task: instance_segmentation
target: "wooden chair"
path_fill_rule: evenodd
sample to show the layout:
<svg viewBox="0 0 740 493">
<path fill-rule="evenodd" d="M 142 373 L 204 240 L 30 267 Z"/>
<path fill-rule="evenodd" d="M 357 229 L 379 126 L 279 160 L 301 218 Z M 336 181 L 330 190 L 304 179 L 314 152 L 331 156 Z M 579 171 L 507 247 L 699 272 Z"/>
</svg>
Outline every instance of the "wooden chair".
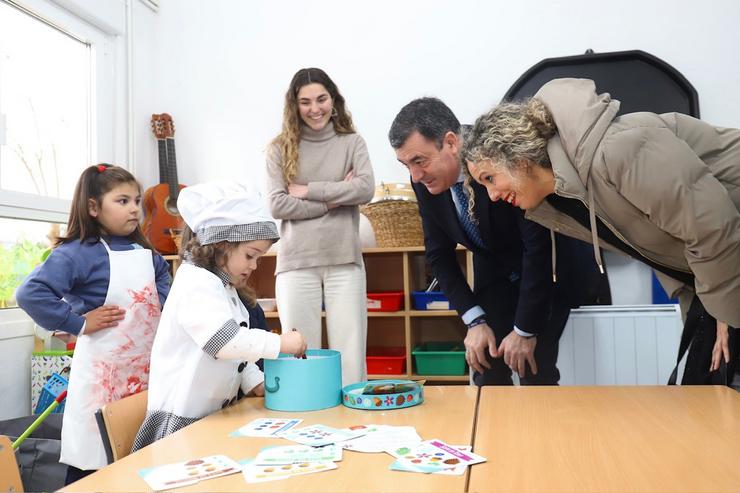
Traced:
<svg viewBox="0 0 740 493">
<path fill-rule="evenodd" d="M 12 447 L 12 443 L 8 437 L 0 435 L 0 491 L 7 492 L 23 492 L 23 486 L 17 462 L 16 463 L 15 452 Z"/>
<path fill-rule="evenodd" d="M 105 405 L 95 413 L 106 453 L 109 464 L 126 456 L 130 453 L 136 435 L 145 418 L 147 406 L 147 390 Z"/>
</svg>

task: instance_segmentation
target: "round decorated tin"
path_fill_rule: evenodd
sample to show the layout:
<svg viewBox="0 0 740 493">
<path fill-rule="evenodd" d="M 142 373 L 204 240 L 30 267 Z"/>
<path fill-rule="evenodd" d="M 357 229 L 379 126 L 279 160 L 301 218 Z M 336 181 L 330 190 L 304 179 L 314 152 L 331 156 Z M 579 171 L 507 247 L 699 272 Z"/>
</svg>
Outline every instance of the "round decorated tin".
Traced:
<svg viewBox="0 0 740 493">
<path fill-rule="evenodd" d="M 384 410 L 405 408 L 423 403 L 423 386 L 416 382 L 409 380 L 391 380 L 377 380 L 361 382 L 345 386 L 342 390 L 342 402 L 345 406 L 356 409 L 371 410 Z"/>
</svg>

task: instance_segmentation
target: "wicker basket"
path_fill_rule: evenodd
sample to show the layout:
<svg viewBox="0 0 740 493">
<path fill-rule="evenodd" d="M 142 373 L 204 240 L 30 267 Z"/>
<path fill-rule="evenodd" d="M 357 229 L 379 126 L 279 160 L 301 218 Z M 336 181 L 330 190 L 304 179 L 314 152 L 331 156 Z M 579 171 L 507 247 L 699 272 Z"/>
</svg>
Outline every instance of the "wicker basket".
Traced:
<svg viewBox="0 0 740 493">
<path fill-rule="evenodd" d="M 423 230 L 415 196 L 410 185 L 404 183 L 388 184 L 382 184 L 376 188 L 375 198 L 368 204 L 361 207 L 361 211 L 368 219 L 372 225 L 378 247 L 396 247 L 419 246 L 423 245 Z"/>
</svg>

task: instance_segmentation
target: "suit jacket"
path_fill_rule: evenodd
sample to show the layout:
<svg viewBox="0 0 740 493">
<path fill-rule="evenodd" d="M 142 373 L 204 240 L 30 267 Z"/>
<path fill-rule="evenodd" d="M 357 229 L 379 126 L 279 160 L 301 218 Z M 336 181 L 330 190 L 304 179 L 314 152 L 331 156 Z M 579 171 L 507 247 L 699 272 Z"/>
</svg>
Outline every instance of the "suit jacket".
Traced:
<svg viewBox="0 0 740 493">
<path fill-rule="evenodd" d="M 596 268 L 591 249 L 582 242 L 563 237 L 557 239 L 557 259 L 558 283 L 553 283 L 552 276 L 551 243 L 549 230 L 524 218 L 524 211 L 502 201 L 491 202 L 483 185 L 472 183 L 475 194 L 475 210 L 481 237 L 487 249 L 482 249 L 470 241 L 461 226 L 450 189 L 438 195 L 431 195 L 424 185 L 413 183 L 423 224 L 427 260 L 452 306 L 461 315 L 476 305 L 493 306 L 498 310 L 515 310 L 514 323 L 522 331 L 537 334 L 546 329 L 552 302 L 578 306 L 589 278 Z M 513 307 L 502 301 L 498 304 L 493 300 L 479 301 L 480 293 L 496 282 L 503 289 L 519 289 L 518 303 Z M 471 291 L 459 264 L 455 251 L 458 242 L 473 252 L 474 287 Z"/>
</svg>

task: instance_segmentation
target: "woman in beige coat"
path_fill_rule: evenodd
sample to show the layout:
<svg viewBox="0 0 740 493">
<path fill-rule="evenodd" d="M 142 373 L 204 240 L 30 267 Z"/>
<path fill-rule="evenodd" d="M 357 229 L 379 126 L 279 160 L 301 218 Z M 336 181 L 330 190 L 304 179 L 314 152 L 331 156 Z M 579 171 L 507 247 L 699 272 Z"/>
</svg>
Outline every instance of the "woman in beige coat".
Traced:
<svg viewBox="0 0 740 493">
<path fill-rule="evenodd" d="M 719 369 L 722 361 L 731 363 L 731 328 L 740 326 L 740 130 L 719 128 L 682 114 L 633 113 L 617 117 L 620 103 L 606 94 L 596 94 L 593 81 L 584 79 L 557 79 L 545 84 L 533 98 L 520 103 L 502 103 L 478 119 L 463 151 L 471 177 L 487 187 L 491 200 L 505 200 L 527 211 L 526 217 L 558 232 L 592 242 L 597 263 L 601 263 L 600 245 L 626 253 L 652 266 L 669 295 L 679 297 L 684 315 L 711 320 L 716 329 L 711 350 L 710 372 Z"/>
</svg>

